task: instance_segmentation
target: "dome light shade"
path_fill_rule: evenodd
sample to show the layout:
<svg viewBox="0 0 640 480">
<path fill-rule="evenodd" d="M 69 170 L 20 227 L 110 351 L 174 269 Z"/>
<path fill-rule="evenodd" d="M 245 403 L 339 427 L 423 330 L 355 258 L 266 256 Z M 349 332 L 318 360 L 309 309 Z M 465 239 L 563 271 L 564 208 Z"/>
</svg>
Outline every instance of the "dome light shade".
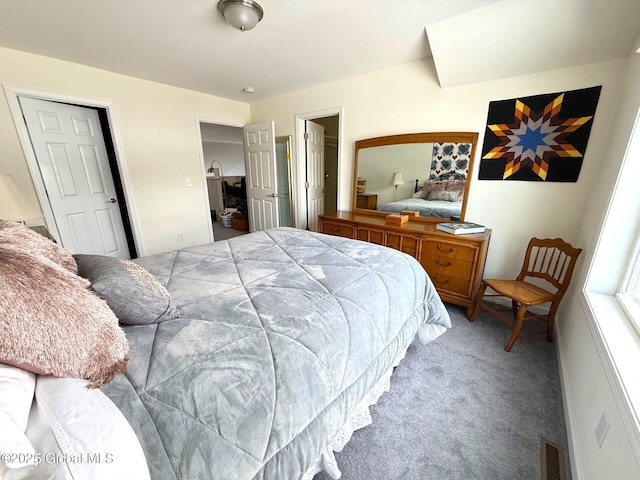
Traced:
<svg viewBox="0 0 640 480">
<path fill-rule="evenodd" d="M 218 10 L 229 24 L 242 32 L 253 29 L 262 18 L 264 13 L 262 7 L 256 2 L 252 0 L 220 0 L 217 6 Z"/>
</svg>

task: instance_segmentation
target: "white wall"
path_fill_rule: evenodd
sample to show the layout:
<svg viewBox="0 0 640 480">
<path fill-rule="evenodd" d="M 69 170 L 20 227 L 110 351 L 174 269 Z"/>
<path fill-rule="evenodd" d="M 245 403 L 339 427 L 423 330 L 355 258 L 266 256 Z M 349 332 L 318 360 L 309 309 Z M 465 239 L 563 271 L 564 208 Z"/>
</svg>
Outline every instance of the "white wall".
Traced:
<svg viewBox="0 0 640 480">
<path fill-rule="evenodd" d="M 91 99 L 110 104 L 115 141 L 119 146 L 121 168 L 129 184 L 133 203 L 129 206 L 138 222 L 141 253 L 150 254 L 183 246 L 209 242 L 209 232 L 207 224 L 206 194 L 202 172 L 201 147 L 197 132 L 196 117 L 237 124 L 248 124 L 250 107 L 246 104 L 62 61 L 8 49 L 0 48 L 0 84 L 6 86 L 77 98 Z M 24 155 L 5 96 L 0 97 L 0 172 L 12 174 L 18 186 L 37 204 L 37 200 Z M 176 232 L 183 232 L 185 241 L 178 244 Z M 193 188 L 186 188 L 185 178 L 191 178 Z"/>
<path fill-rule="evenodd" d="M 565 393 L 568 403 L 576 456 L 580 459 L 576 475 L 585 480 L 598 480 L 603 478 L 640 479 L 640 459 L 626 430 L 633 427 L 625 406 L 620 404 L 620 390 L 600 338 L 590 326 L 594 323 L 581 295 L 589 272 L 589 290 L 610 295 L 616 291 L 620 275 L 624 270 L 637 230 L 640 211 L 637 184 L 638 161 L 637 152 L 626 161 L 633 163 L 636 176 L 620 179 L 621 188 L 627 187 L 626 199 L 618 200 L 607 221 L 618 226 L 600 237 L 605 216 L 640 105 L 640 55 L 632 53 L 628 61 L 628 70 L 621 73 L 622 84 L 620 88 L 622 95 L 616 117 L 609 127 L 608 137 L 610 144 L 605 156 L 609 161 L 603 162 L 590 192 L 590 200 L 585 206 L 584 221 L 578 234 L 578 242 L 585 250 L 582 264 L 574 274 L 575 279 L 560 312 L 562 319 L 558 324 L 561 361 Z M 601 447 L 596 443 L 595 430 L 603 412 L 607 413 L 611 426 Z M 615 311 L 607 311 L 606 318 L 600 319 L 610 325 L 609 333 L 617 324 Z M 615 330 L 616 335 L 625 335 L 625 340 L 634 341 L 630 336 L 638 334 L 628 327 Z M 638 366 L 635 362 L 631 367 L 631 382 L 638 384 Z M 608 336 L 606 340 L 607 348 L 620 348 L 620 341 Z M 629 355 L 614 361 L 632 363 L 638 355 L 636 346 L 635 356 Z M 594 262 L 594 251 L 598 242 L 598 260 Z M 639 406 L 636 401 L 635 407 L 637 416 Z M 625 368 L 621 363 L 614 368 Z M 614 357 L 621 354 L 614 350 Z"/>
<path fill-rule="evenodd" d="M 212 142 L 203 142 L 204 163 L 207 170 L 215 159 L 218 163 L 213 164 L 214 169 L 222 166 L 222 172 L 224 176 L 245 176 L 244 149 L 243 144 Z"/>
</svg>

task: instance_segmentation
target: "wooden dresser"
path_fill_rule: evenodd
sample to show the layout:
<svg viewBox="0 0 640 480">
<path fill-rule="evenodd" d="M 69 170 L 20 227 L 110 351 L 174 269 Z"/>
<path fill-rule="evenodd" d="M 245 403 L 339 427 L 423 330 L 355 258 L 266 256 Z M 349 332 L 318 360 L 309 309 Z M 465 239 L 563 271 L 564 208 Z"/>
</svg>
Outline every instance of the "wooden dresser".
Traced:
<svg viewBox="0 0 640 480">
<path fill-rule="evenodd" d="M 400 226 L 385 225 L 384 216 L 357 212 L 339 211 L 319 215 L 319 231 L 323 233 L 366 241 L 394 248 L 410 255 L 417 259 L 429 275 L 443 301 L 467 307 L 466 316 L 470 316 L 477 291 L 482 278 L 491 233 L 489 229 L 480 234 L 453 235 L 435 230 L 435 222 L 411 221 Z"/>
</svg>

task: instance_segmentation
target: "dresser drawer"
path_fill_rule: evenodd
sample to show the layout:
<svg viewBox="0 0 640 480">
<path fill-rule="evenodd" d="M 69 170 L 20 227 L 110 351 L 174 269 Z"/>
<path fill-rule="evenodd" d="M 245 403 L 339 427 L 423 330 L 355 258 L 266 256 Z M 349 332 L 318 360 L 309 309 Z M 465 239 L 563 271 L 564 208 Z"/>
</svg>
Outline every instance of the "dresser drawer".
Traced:
<svg viewBox="0 0 640 480">
<path fill-rule="evenodd" d="M 354 234 L 354 228 L 348 224 L 340 223 L 322 222 L 320 226 L 321 228 L 321 233 L 344 237 L 349 238 L 353 238 Z"/>
<path fill-rule="evenodd" d="M 418 252 L 419 242 L 419 238 L 417 237 L 392 233 L 387 233 L 385 241 L 385 246 L 399 250 L 412 256 L 417 258 Z"/>
<path fill-rule="evenodd" d="M 433 284 L 441 295 L 445 294 L 446 292 L 450 292 L 454 294 L 458 294 L 464 297 L 469 296 L 470 284 L 470 280 L 451 276 L 439 272 L 435 273 L 428 272 Z"/>
<path fill-rule="evenodd" d="M 355 237 L 356 239 L 380 245 L 384 245 L 385 239 L 385 232 L 381 230 L 356 228 Z"/>
<path fill-rule="evenodd" d="M 472 274 L 474 266 L 472 262 L 461 260 L 453 256 L 449 257 L 445 256 L 426 255 L 422 254 L 420 260 L 423 267 L 430 275 L 441 274 L 453 277 L 465 279 L 469 279 Z"/>
<path fill-rule="evenodd" d="M 444 257 L 453 258 L 464 261 L 470 262 L 474 261 L 478 252 L 478 248 L 473 245 L 454 242 L 449 242 L 429 239 L 422 242 L 422 256 L 429 255 L 437 257 Z"/>
</svg>

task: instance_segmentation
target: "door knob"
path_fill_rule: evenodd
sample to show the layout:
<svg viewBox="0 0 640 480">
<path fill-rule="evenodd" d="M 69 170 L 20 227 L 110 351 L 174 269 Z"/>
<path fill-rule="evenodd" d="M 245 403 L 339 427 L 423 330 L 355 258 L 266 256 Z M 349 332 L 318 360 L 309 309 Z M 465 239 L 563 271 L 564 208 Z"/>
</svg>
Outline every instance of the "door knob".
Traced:
<svg viewBox="0 0 640 480">
<path fill-rule="evenodd" d="M 117 202 L 118 201 L 114 198 L 112 198 L 108 200 L 107 203 L 112 203 L 112 204 Z"/>
<path fill-rule="evenodd" d="M 276 198 L 278 195 L 274 193 L 273 193 L 266 196 Z"/>
</svg>

